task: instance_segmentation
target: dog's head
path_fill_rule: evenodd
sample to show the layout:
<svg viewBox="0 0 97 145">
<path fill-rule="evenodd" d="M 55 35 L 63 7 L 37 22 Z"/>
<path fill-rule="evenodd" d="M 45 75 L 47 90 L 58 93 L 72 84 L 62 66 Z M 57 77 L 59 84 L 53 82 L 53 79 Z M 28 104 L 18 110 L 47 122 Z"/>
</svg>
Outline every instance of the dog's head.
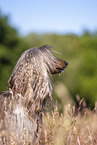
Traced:
<svg viewBox="0 0 97 145">
<path fill-rule="evenodd" d="M 10 88 L 16 90 L 21 90 L 23 92 L 27 90 L 25 89 L 32 87 L 33 91 L 34 94 L 37 90 L 37 86 L 40 91 L 44 85 L 45 86 L 44 90 L 46 89 L 47 91 L 47 86 L 51 86 L 50 83 L 49 75 L 51 74 L 55 74 L 60 73 L 67 67 L 68 63 L 65 61 L 61 59 L 54 57 L 51 52 L 51 47 L 47 45 L 37 48 L 32 48 L 28 50 L 25 51 L 21 56 L 16 65 L 8 82 Z M 49 88 L 48 91 L 46 92 L 49 92 Z"/>
<path fill-rule="evenodd" d="M 54 57 L 51 52 L 52 51 L 51 47 L 52 48 L 51 46 L 45 45 L 43 46 L 37 49 L 39 49 L 39 52 L 40 50 L 44 59 L 44 61 L 46 64 L 48 69 L 51 74 L 56 74 L 60 73 L 67 67 L 68 63 L 65 61 L 61 59 Z"/>
</svg>

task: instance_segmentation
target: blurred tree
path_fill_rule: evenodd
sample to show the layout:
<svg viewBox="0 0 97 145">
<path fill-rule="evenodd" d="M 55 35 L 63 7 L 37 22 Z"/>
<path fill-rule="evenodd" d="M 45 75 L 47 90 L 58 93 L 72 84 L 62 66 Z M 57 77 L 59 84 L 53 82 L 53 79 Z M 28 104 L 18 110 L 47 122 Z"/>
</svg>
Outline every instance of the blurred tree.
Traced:
<svg viewBox="0 0 97 145">
<path fill-rule="evenodd" d="M 25 41 L 19 37 L 18 32 L 18 31 L 9 24 L 9 17 L 2 14 L 0 10 L 0 91 L 5 90 L 6 88 L 7 81 L 9 78 L 12 72 L 13 68 L 23 51 L 27 49 L 28 47 L 27 43 L 23 42 Z"/>
<path fill-rule="evenodd" d="M 0 44 L 2 44 L 12 49 L 12 47 L 13 49 L 16 44 L 17 46 L 18 41 L 19 37 L 18 39 L 18 34 L 16 29 L 10 26 L 9 21 L 9 17 L 7 16 L 3 16 L 1 13 L 0 20 Z"/>
</svg>

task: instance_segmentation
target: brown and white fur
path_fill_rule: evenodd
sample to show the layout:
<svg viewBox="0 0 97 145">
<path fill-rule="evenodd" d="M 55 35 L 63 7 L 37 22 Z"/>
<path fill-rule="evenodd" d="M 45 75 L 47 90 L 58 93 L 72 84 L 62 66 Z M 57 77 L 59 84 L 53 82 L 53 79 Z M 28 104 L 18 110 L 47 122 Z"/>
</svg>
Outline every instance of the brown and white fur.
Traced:
<svg viewBox="0 0 97 145">
<path fill-rule="evenodd" d="M 51 99 L 52 87 L 50 78 L 51 74 L 55 74 L 60 73 L 65 69 L 68 63 L 65 61 L 57 58 L 52 55 L 51 51 L 51 46 L 46 45 L 38 48 L 32 48 L 28 50 L 27 50 L 23 53 L 15 66 L 13 71 L 8 81 L 9 89 L 9 91 L 4 91 L 0 93 L 0 118 L 3 123 L 3 128 L 2 126 L 1 130 L 9 131 L 11 135 L 15 137 L 17 140 L 26 133 L 27 140 L 34 141 L 34 144 L 38 134 L 38 133 L 41 127 L 40 127 L 42 123 L 42 114 L 46 107 L 46 105 Z"/>
</svg>

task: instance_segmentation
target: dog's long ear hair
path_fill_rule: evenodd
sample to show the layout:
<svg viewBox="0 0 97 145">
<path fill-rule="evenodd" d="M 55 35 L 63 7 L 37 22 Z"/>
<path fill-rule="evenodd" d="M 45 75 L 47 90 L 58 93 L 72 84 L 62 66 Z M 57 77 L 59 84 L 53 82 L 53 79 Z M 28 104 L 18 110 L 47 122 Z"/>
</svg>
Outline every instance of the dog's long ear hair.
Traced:
<svg viewBox="0 0 97 145">
<path fill-rule="evenodd" d="M 37 48 L 32 48 L 28 50 L 25 51 L 20 58 L 17 63 L 15 67 L 9 80 L 8 81 L 9 86 L 11 89 L 15 89 L 19 90 L 26 87 L 28 84 L 28 82 L 34 82 L 35 80 L 35 76 L 40 77 L 47 79 L 48 79 L 48 74 L 54 74 L 61 73 L 66 67 L 68 63 L 65 61 L 57 58 L 52 55 L 51 50 L 51 46 L 45 45 L 44 46 Z"/>
</svg>

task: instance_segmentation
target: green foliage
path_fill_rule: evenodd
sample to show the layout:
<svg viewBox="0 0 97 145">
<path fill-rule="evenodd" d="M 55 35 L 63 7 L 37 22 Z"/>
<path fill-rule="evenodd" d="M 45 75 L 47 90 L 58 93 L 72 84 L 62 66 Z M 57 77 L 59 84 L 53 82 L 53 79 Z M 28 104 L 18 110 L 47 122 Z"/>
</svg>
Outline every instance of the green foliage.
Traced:
<svg viewBox="0 0 97 145">
<path fill-rule="evenodd" d="M 47 34 L 40 35 L 33 33 L 32 33 L 27 36 L 23 38 L 20 38 L 18 33 L 17 30 L 10 25 L 8 16 L 5 16 L 1 15 L 0 22 L 0 91 L 2 91 L 6 89 L 6 85 L 7 81 L 9 78 L 14 67 L 14 66 L 24 50 L 25 50 L 32 47 L 38 47 L 47 44 L 52 45 L 54 46 L 53 50 L 54 50 L 61 53 L 61 55 L 57 53 L 53 52 L 52 52 L 55 56 L 63 59 L 67 61 L 69 64 L 65 71 L 60 76 L 56 75 L 53 78 L 54 88 L 55 88 L 57 84 L 61 81 L 68 89 L 71 95 L 75 100 L 75 94 L 79 94 L 82 99 L 83 97 L 93 106 L 97 100 L 97 90 L 96 92 L 97 84 L 96 82 L 97 80 L 97 32 L 93 33 L 88 32 L 90 31 L 85 31 L 83 35 L 81 36 L 73 35 L 67 35 Z M 53 95 L 56 101 L 56 97 L 58 98 L 57 94 Z M 59 102 L 61 103 L 61 101 L 59 98 Z"/>
<path fill-rule="evenodd" d="M 9 21 L 9 17 L 7 16 L 3 16 L 1 13 L 0 20 L 0 91 L 6 90 L 7 84 L 7 82 L 12 72 L 13 68 L 23 51 L 27 49 L 28 48 L 26 43 L 20 38 L 16 29 L 10 26 Z"/>
<path fill-rule="evenodd" d="M 2 44 L 10 48 L 13 48 L 15 45 L 16 47 L 16 45 L 18 42 L 18 37 L 17 30 L 16 29 L 11 27 L 8 22 L 8 16 L 5 16 L 1 15 L 0 20 L 0 44 Z"/>
</svg>

